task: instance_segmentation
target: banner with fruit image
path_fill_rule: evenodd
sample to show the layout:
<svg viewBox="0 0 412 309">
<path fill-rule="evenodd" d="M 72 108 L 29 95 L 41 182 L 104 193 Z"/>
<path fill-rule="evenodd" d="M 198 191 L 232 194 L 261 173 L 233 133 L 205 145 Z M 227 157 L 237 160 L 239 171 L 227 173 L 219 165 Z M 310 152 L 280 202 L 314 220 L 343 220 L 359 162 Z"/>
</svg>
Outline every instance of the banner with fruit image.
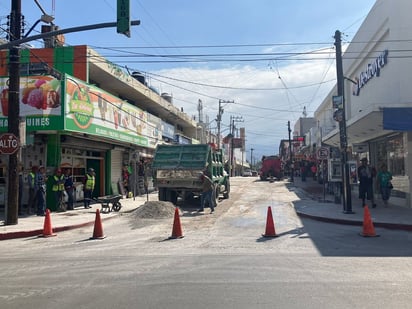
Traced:
<svg viewBox="0 0 412 309">
<path fill-rule="evenodd" d="M 54 130 L 63 129 L 63 125 L 61 119 L 62 114 L 61 99 L 61 81 L 51 76 L 30 76 L 20 78 L 20 96 L 19 100 L 20 116 L 26 118 L 26 127 L 27 131 L 36 130 Z M 1 103 L 0 126 L 0 132 L 7 129 L 8 108 L 9 86 L 9 78 L 0 78 L 0 97 Z"/>
<path fill-rule="evenodd" d="M 101 89 L 70 76 L 66 75 L 65 88 L 65 119 L 66 125 L 65 130 L 86 133 L 92 135 L 99 136 L 146 147 L 150 147 L 149 143 L 147 117 L 146 112 L 110 94 L 105 92 Z"/>
</svg>

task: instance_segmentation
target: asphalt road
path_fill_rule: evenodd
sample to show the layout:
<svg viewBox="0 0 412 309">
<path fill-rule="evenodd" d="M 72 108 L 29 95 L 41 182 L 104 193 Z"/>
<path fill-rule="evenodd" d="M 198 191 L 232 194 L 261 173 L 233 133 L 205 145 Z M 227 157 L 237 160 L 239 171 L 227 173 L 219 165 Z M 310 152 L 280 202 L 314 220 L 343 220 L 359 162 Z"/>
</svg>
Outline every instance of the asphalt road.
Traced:
<svg viewBox="0 0 412 309">
<path fill-rule="evenodd" d="M 207 209 L 203 215 L 196 212 L 196 205 L 182 206 L 181 226 L 185 238 L 169 240 L 173 225 L 173 218 L 139 220 L 131 214 L 105 221 L 104 230 L 106 238 L 102 240 L 89 240 L 90 228 L 82 228 L 60 233 L 57 237 L 16 239 L 0 242 L 0 273 L 2 284 L 0 288 L 0 308 L 221 308 L 409 308 L 412 300 L 412 278 L 410 274 L 411 238 L 409 232 L 385 230 L 381 237 L 367 238 L 359 237 L 359 227 L 324 223 L 296 217 L 292 203 L 299 198 L 281 182 L 270 183 L 244 177 L 232 179 L 230 200 L 223 200 L 212 215 Z M 266 226 L 267 209 L 271 206 L 277 238 L 262 238 Z"/>
</svg>

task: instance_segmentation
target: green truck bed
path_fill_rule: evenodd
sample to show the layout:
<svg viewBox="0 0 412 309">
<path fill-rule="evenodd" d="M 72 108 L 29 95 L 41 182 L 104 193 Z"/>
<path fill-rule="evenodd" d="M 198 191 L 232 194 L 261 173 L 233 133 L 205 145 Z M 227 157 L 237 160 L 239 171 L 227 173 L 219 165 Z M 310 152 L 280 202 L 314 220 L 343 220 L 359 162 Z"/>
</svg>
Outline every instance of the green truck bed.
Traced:
<svg viewBox="0 0 412 309">
<path fill-rule="evenodd" d="M 201 193 L 202 185 L 199 174 L 207 168 L 212 180 L 215 184 L 217 197 L 221 193 L 228 198 L 229 188 L 229 178 L 224 169 L 224 160 L 222 150 L 215 150 L 208 144 L 191 144 L 189 145 L 158 145 L 156 149 L 152 164 L 154 185 L 159 191 L 159 200 L 167 200 L 176 203 L 178 197 L 198 196 Z"/>
</svg>

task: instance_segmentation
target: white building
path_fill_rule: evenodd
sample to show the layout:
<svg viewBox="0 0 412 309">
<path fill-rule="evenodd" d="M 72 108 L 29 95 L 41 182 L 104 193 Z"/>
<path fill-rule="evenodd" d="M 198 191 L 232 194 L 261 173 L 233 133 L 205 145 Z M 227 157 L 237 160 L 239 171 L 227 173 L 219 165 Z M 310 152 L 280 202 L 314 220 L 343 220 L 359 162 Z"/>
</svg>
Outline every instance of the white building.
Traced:
<svg viewBox="0 0 412 309">
<path fill-rule="evenodd" d="M 382 163 L 386 163 L 389 170 L 393 175 L 394 190 L 391 199 L 392 203 L 407 207 L 412 207 L 411 193 L 412 159 L 411 153 L 412 147 L 412 20 L 410 15 L 412 11 L 412 1 L 396 0 L 377 0 L 364 22 L 343 55 L 344 94 L 348 145 L 351 151 L 349 155 L 350 159 L 358 160 L 362 157 L 368 157 L 370 162 L 378 169 Z M 340 143 L 339 124 L 333 118 L 332 96 L 337 95 L 336 86 L 324 100 L 315 113 L 315 117 L 321 130 L 321 137 L 324 144 L 339 147 Z"/>
</svg>

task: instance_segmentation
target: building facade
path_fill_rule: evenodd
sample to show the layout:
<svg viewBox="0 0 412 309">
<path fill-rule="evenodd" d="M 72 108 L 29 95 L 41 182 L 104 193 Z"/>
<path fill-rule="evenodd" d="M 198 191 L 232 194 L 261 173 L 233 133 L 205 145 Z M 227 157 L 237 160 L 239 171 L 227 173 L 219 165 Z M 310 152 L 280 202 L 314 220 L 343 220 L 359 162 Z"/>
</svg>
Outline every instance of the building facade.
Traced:
<svg viewBox="0 0 412 309">
<path fill-rule="evenodd" d="M 173 104 L 169 96 L 161 95 L 149 88 L 144 79 L 134 77 L 103 57 L 87 46 L 26 49 L 21 51 L 20 106 L 21 138 L 20 159 L 25 179 L 33 166 L 45 166 L 50 177 L 57 168 L 69 169 L 74 177 L 76 188 L 76 200 L 82 199 L 82 179 L 88 168 L 95 168 L 97 181 L 94 195 L 99 196 L 110 194 L 121 185 L 123 165 L 130 165 L 133 171 L 134 187 L 137 186 L 138 164 L 151 157 L 158 143 L 189 143 L 196 134 L 197 123 Z M 0 132 L 8 132 L 8 51 L 0 51 L 0 89 L 1 99 Z M 4 204 L 7 199 L 6 195 L 8 155 L 0 155 L 0 204 Z M 48 194 L 47 207 L 55 211 L 52 194 Z M 24 189 L 23 200 L 28 199 Z"/>
<path fill-rule="evenodd" d="M 344 97 L 349 160 L 359 162 L 362 157 L 367 157 L 372 165 L 379 169 L 382 164 L 386 164 L 393 175 L 394 188 L 392 195 L 391 202 L 406 207 L 412 207 L 411 197 L 412 155 L 412 88 L 410 84 L 410 79 L 412 64 L 412 20 L 409 15 L 412 9 L 412 2 L 399 0 L 377 0 L 355 36 L 343 55 Z M 325 145 L 340 147 L 339 123 L 333 119 L 334 109 L 332 103 L 333 96 L 337 95 L 336 86 L 324 100 L 315 113 L 319 128 L 319 140 Z"/>
</svg>

